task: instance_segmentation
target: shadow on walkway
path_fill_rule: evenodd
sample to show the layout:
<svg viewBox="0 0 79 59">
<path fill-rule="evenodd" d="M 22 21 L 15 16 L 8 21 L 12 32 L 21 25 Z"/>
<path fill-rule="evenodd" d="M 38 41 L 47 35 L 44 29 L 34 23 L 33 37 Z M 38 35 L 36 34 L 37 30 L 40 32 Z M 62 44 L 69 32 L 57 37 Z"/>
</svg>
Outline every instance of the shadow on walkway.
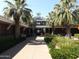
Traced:
<svg viewBox="0 0 79 59">
<path fill-rule="evenodd" d="M 9 49 L 1 54 L 0 55 L 0 59 L 12 59 L 12 57 L 14 57 L 25 45 L 31 41 L 35 40 L 36 37 L 30 37 L 32 38 L 28 38 L 24 41 L 18 44 L 12 48 Z"/>
<path fill-rule="evenodd" d="M 45 45 L 46 43 L 45 44 L 44 40 L 31 40 L 29 44 L 27 45 Z"/>
<path fill-rule="evenodd" d="M 40 36 L 38 36 L 34 39 L 36 40 L 31 40 L 29 44 L 27 45 L 46 45 L 45 40 L 44 42 L 44 37 Z"/>
<path fill-rule="evenodd" d="M 35 39 L 36 40 L 30 40 L 30 42 L 18 53 L 12 58 L 14 59 L 52 59 L 49 53 L 48 47 L 47 46 L 44 41 L 44 37 L 37 36 Z"/>
</svg>

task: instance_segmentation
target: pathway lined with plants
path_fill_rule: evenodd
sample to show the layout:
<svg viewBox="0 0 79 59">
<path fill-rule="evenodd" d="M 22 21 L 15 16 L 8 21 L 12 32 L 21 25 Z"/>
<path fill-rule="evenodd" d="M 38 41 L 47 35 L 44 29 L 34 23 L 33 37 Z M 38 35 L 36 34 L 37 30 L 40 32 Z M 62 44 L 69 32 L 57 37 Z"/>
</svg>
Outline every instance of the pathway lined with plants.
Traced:
<svg viewBox="0 0 79 59">
<path fill-rule="evenodd" d="M 13 56 L 12 55 L 12 59 L 52 59 L 49 53 L 48 47 L 47 46 L 45 42 L 44 41 L 44 37 L 37 37 L 33 38 L 29 38 L 32 40 L 29 40 L 29 43 L 25 44 L 27 42 L 22 42 L 21 45 L 19 44 L 18 46 L 21 46 L 23 43 L 24 47 L 22 47 L 22 49 L 17 53 Z M 9 53 L 13 54 L 11 53 L 13 51 L 11 49 L 11 52 L 10 51 L 9 49 L 7 54 L 7 51 L 6 53 L 2 53 L 5 55 L 9 54 L 10 55 Z M 18 49 L 20 49 L 16 46 L 16 48 L 14 47 L 15 48 L 11 48 L 15 50 Z"/>
<path fill-rule="evenodd" d="M 44 37 L 36 37 L 36 40 L 29 41 L 31 42 L 29 43 L 17 54 L 15 54 L 17 55 L 12 58 L 14 59 L 51 59 L 51 57 L 49 53 L 48 48 L 45 42 L 44 41 Z"/>
</svg>

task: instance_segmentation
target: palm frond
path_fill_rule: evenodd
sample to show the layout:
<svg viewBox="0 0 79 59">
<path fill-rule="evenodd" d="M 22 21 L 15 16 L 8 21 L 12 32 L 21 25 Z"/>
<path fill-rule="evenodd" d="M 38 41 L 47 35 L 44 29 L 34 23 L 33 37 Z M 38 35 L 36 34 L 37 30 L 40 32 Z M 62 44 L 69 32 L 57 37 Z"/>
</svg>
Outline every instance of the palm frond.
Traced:
<svg viewBox="0 0 79 59">
<path fill-rule="evenodd" d="M 3 11 L 9 8 L 7 7 L 6 6 L 3 10 Z"/>
<path fill-rule="evenodd" d="M 16 6 L 12 3 L 8 1 L 4 1 L 10 6 L 8 7 L 14 7 Z"/>
<path fill-rule="evenodd" d="M 32 10 L 28 8 L 24 8 L 26 11 L 31 12 L 32 12 Z"/>
<path fill-rule="evenodd" d="M 21 3 L 22 4 L 26 3 L 25 2 L 25 0 L 22 0 Z"/>
<path fill-rule="evenodd" d="M 25 8 L 27 6 L 26 2 L 25 4 L 23 4 L 22 3 L 21 8 Z"/>
</svg>

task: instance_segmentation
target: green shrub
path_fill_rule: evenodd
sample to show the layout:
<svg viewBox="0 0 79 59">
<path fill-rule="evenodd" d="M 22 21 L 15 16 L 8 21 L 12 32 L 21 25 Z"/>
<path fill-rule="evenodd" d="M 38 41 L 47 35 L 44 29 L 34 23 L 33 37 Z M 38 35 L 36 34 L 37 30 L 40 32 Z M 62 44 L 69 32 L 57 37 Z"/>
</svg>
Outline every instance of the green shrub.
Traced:
<svg viewBox="0 0 79 59">
<path fill-rule="evenodd" d="M 49 35 L 44 38 L 46 39 L 44 39 L 47 44 L 49 48 L 53 47 L 52 42 L 51 42 L 55 35 Z"/>
<path fill-rule="evenodd" d="M 50 53 L 53 59 L 66 59 L 65 55 L 62 50 L 56 49 L 50 49 Z"/>
<path fill-rule="evenodd" d="M 66 49 L 50 49 L 50 53 L 53 59 L 76 59 L 78 57 L 79 53 L 79 51 L 78 53 L 79 49 L 78 51 L 79 47 L 74 47 L 72 48 L 68 49 L 70 48 Z"/>
<path fill-rule="evenodd" d="M 50 37 L 45 37 L 45 42 L 49 44 L 51 42 L 52 38 Z"/>
<path fill-rule="evenodd" d="M 79 41 L 78 40 L 76 41 L 67 37 L 62 36 L 58 35 L 57 35 L 53 36 L 53 37 L 50 43 L 49 41 L 49 44 L 51 44 L 47 46 L 50 46 L 50 53 L 53 59 L 77 59 L 75 58 L 79 57 Z"/>
<path fill-rule="evenodd" d="M 53 36 L 51 35 L 49 35 L 44 38 L 46 39 L 44 39 L 47 44 L 49 44 L 53 38 Z"/>
<path fill-rule="evenodd" d="M 74 34 L 74 37 L 79 38 L 79 34 Z"/>
</svg>

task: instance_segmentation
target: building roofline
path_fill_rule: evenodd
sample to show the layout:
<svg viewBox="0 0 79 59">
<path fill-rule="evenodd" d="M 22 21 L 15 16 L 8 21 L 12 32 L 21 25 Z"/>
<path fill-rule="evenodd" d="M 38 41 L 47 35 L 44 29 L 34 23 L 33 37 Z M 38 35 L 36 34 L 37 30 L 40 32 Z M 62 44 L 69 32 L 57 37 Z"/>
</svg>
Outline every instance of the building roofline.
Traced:
<svg viewBox="0 0 79 59">
<path fill-rule="evenodd" d="M 0 16 L 0 22 L 6 23 L 7 25 L 7 23 L 10 24 L 14 25 L 16 23 L 10 19 L 10 18 L 2 16 Z M 20 23 L 20 26 L 25 27 L 29 27 L 29 26 L 23 23 Z"/>
</svg>

